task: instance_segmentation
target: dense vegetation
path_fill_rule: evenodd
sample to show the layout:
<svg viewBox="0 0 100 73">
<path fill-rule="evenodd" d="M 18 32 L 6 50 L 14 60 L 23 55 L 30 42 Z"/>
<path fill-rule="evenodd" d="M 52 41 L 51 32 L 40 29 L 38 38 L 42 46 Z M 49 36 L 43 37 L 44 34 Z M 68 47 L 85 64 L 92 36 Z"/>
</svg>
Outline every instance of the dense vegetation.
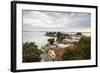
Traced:
<svg viewBox="0 0 100 73">
<path fill-rule="evenodd" d="M 74 50 L 77 48 L 72 49 L 68 48 L 69 49 L 66 49 L 62 57 L 63 60 L 79 60 L 83 59 L 83 57 L 80 53 L 79 50 Z"/>
<path fill-rule="evenodd" d="M 62 42 L 63 39 L 66 34 L 59 32 L 57 32 L 57 36 L 56 34 L 57 40 L 55 40 L 59 43 Z"/>
<path fill-rule="evenodd" d="M 31 43 L 25 42 L 27 43 L 23 43 L 23 62 L 39 62 L 41 60 L 40 56 L 41 52 L 38 48 L 37 44 L 36 46 L 34 42 L 29 42 Z"/>
<path fill-rule="evenodd" d="M 81 34 L 83 33 L 80 32 L 76 33 L 76 35 L 83 35 Z"/>
<path fill-rule="evenodd" d="M 54 37 L 56 37 L 56 32 L 46 32 L 45 36 Z"/>
<path fill-rule="evenodd" d="M 54 43 L 54 39 L 52 38 L 50 39 L 48 39 L 49 44 L 52 45 Z"/>
<path fill-rule="evenodd" d="M 81 55 L 83 56 L 83 59 L 90 59 L 91 57 L 91 37 L 87 37 L 83 36 L 84 37 L 81 37 L 80 41 L 78 43 L 78 48 L 80 48 Z"/>
<path fill-rule="evenodd" d="M 56 39 L 57 42 L 61 42 L 63 37 L 65 34 L 60 32 L 46 32 L 45 36 L 53 37 L 57 37 L 57 41 Z"/>
<path fill-rule="evenodd" d="M 75 47 L 73 49 L 69 47 L 67 48 L 65 48 L 64 52 L 63 50 L 63 55 L 61 55 L 61 59 L 62 61 L 71 60 L 81 60 L 90 59 L 91 57 L 91 37 L 87 37 L 82 35 L 80 32 L 76 33 L 76 35 L 81 36 L 80 40 L 77 42 L 68 42 L 70 41 L 66 42 L 62 41 L 65 36 L 68 36 L 68 38 L 70 37 L 66 34 L 59 32 L 46 32 L 46 36 L 52 37 L 56 37 L 57 38 L 56 41 L 58 43 L 68 44 L 69 43 L 73 44 Z M 27 43 L 23 43 L 23 61 L 24 63 L 31 62 L 40 62 L 41 58 L 40 56 L 42 52 L 41 51 L 40 49 L 39 51 L 37 44 L 36 46 L 35 42 L 25 42 Z M 47 45 L 53 45 L 55 40 L 54 38 L 49 38 L 47 41 L 50 43 L 45 45 L 46 46 L 41 46 L 42 49 L 46 49 L 44 48 L 49 46 Z M 47 52 L 47 49 L 46 50 Z"/>
<path fill-rule="evenodd" d="M 68 48 L 70 49 L 66 49 L 66 50 L 63 55 L 62 58 L 64 60 L 79 60 L 83 59 L 81 60 L 86 59 L 90 59 L 91 57 L 91 38 L 89 37 L 82 36 L 78 43 L 75 43 L 75 44 L 77 47 L 73 49 Z"/>
</svg>

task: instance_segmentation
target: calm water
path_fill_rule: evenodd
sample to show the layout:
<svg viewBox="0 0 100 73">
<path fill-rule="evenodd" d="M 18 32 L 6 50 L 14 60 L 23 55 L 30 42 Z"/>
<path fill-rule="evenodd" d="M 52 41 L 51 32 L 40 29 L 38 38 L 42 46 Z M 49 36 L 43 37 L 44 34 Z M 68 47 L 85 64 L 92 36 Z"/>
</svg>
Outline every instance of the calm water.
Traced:
<svg viewBox="0 0 100 73">
<path fill-rule="evenodd" d="M 26 41 L 31 42 L 35 42 L 36 46 L 37 44 L 39 48 L 43 45 L 47 44 L 49 42 L 47 40 L 50 38 L 54 38 L 52 37 L 45 36 L 45 33 L 47 32 L 23 32 L 23 42 L 28 42 Z"/>
<path fill-rule="evenodd" d="M 45 36 L 45 33 L 47 32 L 23 32 L 23 41 L 24 43 L 28 41 L 29 42 L 35 42 L 36 46 L 37 44 L 39 49 L 42 45 L 44 45 L 48 43 L 48 40 L 47 42 L 48 38 L 54 38 L 52 37 Z M 81 33 L 88 36 L 91 34 L 89 33 Z"/>
</svg>

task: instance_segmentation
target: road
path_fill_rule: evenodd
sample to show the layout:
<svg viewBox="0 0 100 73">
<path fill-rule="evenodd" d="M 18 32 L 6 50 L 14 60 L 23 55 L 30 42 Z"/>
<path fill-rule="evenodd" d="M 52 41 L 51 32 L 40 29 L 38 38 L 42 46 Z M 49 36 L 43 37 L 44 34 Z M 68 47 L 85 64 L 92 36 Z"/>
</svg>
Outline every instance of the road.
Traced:
<svg viewBox="0 0 100 73">
<path fill-rule="evenodd" d="M 40 55 L 41 59 L 41 62 L 45 62 L 52 61 L 51 57 L 48 55 L 49 54 L 45 52 Z"/>
</svg>

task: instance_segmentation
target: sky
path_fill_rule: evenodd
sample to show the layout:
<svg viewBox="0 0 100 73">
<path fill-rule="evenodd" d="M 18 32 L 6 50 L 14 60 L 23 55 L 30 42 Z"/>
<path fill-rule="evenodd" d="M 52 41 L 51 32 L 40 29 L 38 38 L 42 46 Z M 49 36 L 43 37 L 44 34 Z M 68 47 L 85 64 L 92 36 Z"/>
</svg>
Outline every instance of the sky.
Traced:
<svg viewBox="0 0 100 73">
<path fill-rule="evenodd" d="M 72 32 L 90 32 L 91 30 L 91 15 L 90 13 L 86 13 L 72 12 L 63 12 L 47 11 L 43 11 L 27 10 L 23 10 L 23 31 L 54 31 L 59 32 L 57 31 Z"/>
</svg>

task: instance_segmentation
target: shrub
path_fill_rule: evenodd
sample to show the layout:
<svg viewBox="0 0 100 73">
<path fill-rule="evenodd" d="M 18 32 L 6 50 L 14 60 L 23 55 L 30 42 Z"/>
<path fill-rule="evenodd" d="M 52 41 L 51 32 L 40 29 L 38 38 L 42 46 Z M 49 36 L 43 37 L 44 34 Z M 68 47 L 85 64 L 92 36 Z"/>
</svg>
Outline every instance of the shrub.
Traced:
<svg viewBox="0 0 100 73">
<path fill-rule="evenodd" d="M 76 35 L 83 35 L 81 34 L 83 33 L 80 32 L 76 33 Z"/>
<path fill-rule="evenodd" d="M 62 60 L 79 60 L 83 59 L 82 55 L 80 54 L 79 50 L 72 49 L 68 48 L 70 49 L 66 49 L 62 57 Z"/>
<path fill-rule="evenodd" d="M 54 39 L 50 38 L 52 39 L 48 39 L 49 44 L 53 45 L 52 44 L 54 43 Z"/>
<path fill-rule="evenodd" d="M 62 60 L 81 60 L 90 59 L 91 57 L 91 38 L 89 37 L 82 36 L 78 43 L 74 44 L 74 45 L 78 46 L 76 48 L 72 49 L 70 48 L 66 49 L 62 57 Z"/>
<path fill-rule="evenodd" d="M 30 43 L 27 42 L 23 44 L 23 62 L 38 62 L 42 59 L 40 57 L 41 51 L 38 49 L 37 44 L 36 46 L 34 42 L 30 42 Z"/>
<path fill-rule="evenodd" d="M 91 57 L 91 37 L 87 37 L 83 36 L 83 38 L 82 36 L 79 42 L 78 41 L 78 46 L 80 49 L 81 55 L 82 55 L 84 59 L 90 59 Z"/>
</svg>

